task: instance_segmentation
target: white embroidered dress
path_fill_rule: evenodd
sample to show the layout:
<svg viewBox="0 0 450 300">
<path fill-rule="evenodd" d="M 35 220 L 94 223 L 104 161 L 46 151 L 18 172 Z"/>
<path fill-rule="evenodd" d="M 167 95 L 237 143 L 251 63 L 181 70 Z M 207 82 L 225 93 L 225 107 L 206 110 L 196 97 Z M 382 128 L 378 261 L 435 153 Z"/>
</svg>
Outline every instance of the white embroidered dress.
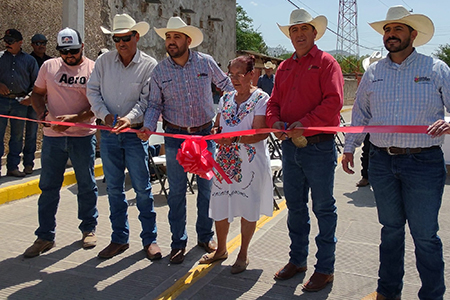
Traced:
<svg viewBox="0 0 450 300">
<path fill-rule="evenodd" d="M 253 144 L 235 143 L 231 145 L 218 145 L 216 160 L 233 183 L 228 185 L 223 179 L 221 183 L 217 178 L 213 179 L 209 212 L 209 216 L 216 221 L 227 219 L 231 223 L 234 217 L 243 217 L 248 221 L 253 222 L 258 220 L 261 214 L 271 216 L 273 209 L 273 198 L 272 177 L 267 142 L 263 140 Z M 223 133 L 252 129 L 254 117 L 258 115 L 265 115 L 267 102 L 270 96 L 258 88 L 246 101 L 240 104 L 237 112 L 237 105 L 234 99 L 236 91 L 225 94 L 219 101 L 220 124 Z"/>
</svg>

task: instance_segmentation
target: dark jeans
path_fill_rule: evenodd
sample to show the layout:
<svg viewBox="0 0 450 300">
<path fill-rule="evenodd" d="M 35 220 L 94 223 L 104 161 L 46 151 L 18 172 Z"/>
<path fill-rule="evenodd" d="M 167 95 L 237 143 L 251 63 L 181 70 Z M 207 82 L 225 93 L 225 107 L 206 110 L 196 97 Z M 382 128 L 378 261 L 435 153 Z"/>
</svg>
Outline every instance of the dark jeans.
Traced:
<svg viewBox="0 0 450 300">
<path fill-rule="evenodd" d="M 34 166 L 34 162 L 36 149 L 37 134 L 38 128 L 38 122 L 26 121 L 25 130 L 25 143 L 23 149 L 23 166 Z M 26 118 L 37 120 L 37 115 L 32 106 L 28 106 Z"/>
</svg>

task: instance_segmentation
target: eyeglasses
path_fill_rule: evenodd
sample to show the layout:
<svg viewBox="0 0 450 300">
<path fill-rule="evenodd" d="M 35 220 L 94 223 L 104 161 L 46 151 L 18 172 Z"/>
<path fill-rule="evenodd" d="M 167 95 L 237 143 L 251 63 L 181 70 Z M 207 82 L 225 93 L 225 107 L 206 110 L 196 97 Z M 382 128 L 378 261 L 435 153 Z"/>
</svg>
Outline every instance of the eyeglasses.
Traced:
<svg viewBox="0 0 450 300">
<path fill-rule="evenodd" d="M 13 38 L 4 38 L 5 43 L 8 43 L 6 44 L 11 45 L 17 42 L 17 40 Z"/>
<path fill-rule="evenodd" d="M 37 46 L 46 46 L 47 45 L 47 41 L 43 41 L 45 42 L 34 42 L 33 44 Z"/>
<path fill-rule="evenodd" d="M 77 49 L 60 49 L 59 51 L 61 55 L 68 55 L 69 53 L 73 55 L 78 54 L 80 52 L 81 48 Z"/>
<path fill-rule="evenodd" d="M 245 74 L 235 74 L 227 73 L 227 76 L 231 79 L 239 80 L 244 78 L 249 72 L 248 70 Z"/>
<path fill-rule="evenodd" d="M 116 43 L 118 43 L 122 40 L 124 42 L 129 42 L 133 36 L 137 35 L 136 34 L 134 31 L 132 34 L 124 36 L 119 37 L 117 36 L 112 36 L 113 41 Z"/>
</svg>

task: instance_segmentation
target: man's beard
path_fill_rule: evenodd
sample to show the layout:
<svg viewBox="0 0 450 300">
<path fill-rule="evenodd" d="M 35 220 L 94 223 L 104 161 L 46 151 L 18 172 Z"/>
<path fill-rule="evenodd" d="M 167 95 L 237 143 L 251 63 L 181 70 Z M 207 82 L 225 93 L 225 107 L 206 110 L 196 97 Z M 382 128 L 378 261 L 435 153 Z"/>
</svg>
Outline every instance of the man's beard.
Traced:
<svg viewBox="0 0 450 300">
<path fill-rule="evenodd" d="M 406 49 L 410 45 L 411 39 L 410 37 L 409 37 L 403 41 L 400 40 L 400 39 L 393 37 L 391 37 L 384 43 L 385 47 L 390 53 L 394 53 L 402 51 Z M 395 40 L 400 42 L 400 44 L 398 46 L 390 45 L 389 44 L 390 40 Z"/>
<path fill-rule="evenodd" d="M 69 62 L 67 61 L 68 57 L 64 58 L 63 59 L 63 60 L 67 65 L 74 66 L 79 64 L 82 59 L 83 55 L 82 52 L 81 54 L 78 58 L 74 56 L 70 57 L 70 59 L 74 58 L 75 60 L 75 62 Z"/>
<path fill-rule="evenodd" d="M 178 58 L 184 55 L 186 52 L 188 48 L 185 44 L 182 48 L 178 47 L 177 48 L 172 50 L 172 51 L 175 50 L 175 51 L 172 55 L 169 49 L 170 46 L 172 46 L 173 45 L 169 45 L 169 47 L 166 48 L 166 50 L 170 57 L 174 58 Z"/>
</svg>

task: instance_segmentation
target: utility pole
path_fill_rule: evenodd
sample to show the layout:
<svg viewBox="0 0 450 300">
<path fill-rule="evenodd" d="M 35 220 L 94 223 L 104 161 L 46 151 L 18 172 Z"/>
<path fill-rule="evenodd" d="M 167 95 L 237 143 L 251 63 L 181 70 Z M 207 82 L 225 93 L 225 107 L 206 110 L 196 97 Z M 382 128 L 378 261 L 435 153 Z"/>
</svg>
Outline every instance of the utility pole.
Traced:
<svg viewBox="0 0 450 300">
<path fill-rule="evenodd" d="M 84 41 L 84 0 L 63 0 L 62 26 L 62 29 L 66 27 L 71 27 L 69 28 L 75 29 L 79 32 L 83 41 Z"/>
<path fill-rule="evenodd" d="M 339 8 L 337 38 L 336 50 L 343 52 L 359 57 L 359 41 L 358 37 L 357 16 L 357 0 L 339 0 Z"/>
</svg>

